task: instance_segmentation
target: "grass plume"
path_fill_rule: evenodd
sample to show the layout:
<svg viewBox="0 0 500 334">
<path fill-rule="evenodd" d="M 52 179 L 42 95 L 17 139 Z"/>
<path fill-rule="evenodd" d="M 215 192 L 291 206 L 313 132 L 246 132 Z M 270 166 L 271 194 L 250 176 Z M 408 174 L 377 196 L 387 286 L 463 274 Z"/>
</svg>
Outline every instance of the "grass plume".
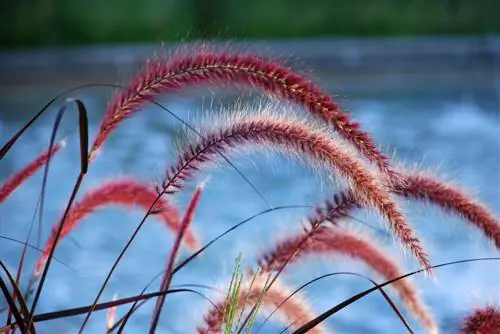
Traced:
<svg viewBox="0 0 500 334">
<path fill-rule="evenodd" d="M 65 145 L 65 141 L 57 142 L 51 150 L 47 150 L 40 155 L 27 166 L 16 173 L 5 181 L 0 188 L 0 204 L 4 202 L 20 185 L 33 175 L 41 168 L 46 164 L 48 160 L 58 153 Z"/>
<path fill-rule="evenodd" d="M 487 238 L 493 242 L 496 247 L 500 249 L 500 223 L 486 207 L 469 196 L 465 192 L 454 186 L 429 175 L 422 173 L 407 173 L 401 172 L 405 183 L 398 185 L 394 185 L 394 193 L 410 199 L 429 202 L 439 207 L 448 213 L 453 213 L 458 215 L 482 231 Z"/>
<path fill-rule="evenodd" d="M 409 248 L 417 260 L 424 268 L 431 266 L 428 257 L 419 241 L 414 235 L 397 205 L 392 199 L 383 183 L 360 162 L 345 151 L 330 137 L 304 124 L 294 121 L 270 117 L 259 117 L 252 119 L 241 120 L 206 135 L 188 146 L 184 152 L 180 154 L 178 162 L 169 169 L 162 187 L 161 191 L 180 189 L 185 181 L 205 163 L 214 160 L 215 153 L 219 153 L 231 148 L 247 144 L 268 145 L 294 152 L 300 156 L 304 156 L 316 162 L 324 164 L 335 174 L 348 181 L 357 200 L 362 204 L 377 211 L 389 221 L 391 229 L 404 246 Z"/>
<path fill-rule="evenodd" d="M 380 152 L 377 148 L 369 134 L 361 130 L 359 124 L 350 120 L 349 116 L 343 112 L 338 104 L 309 79 L 278 63 L 256 56 L 248 54 L 238 54 L 234 55 L 224 52 L 209 52 L 206 48 L 179 55 L 166 59 L 153 59 L 137 74 L 128 91 L 119 93 L 110 104 L 91 151 L 91 157 L 104 142 L 108 136 L 117 126 L 120 122 L 134 113 L 144 104 L 157 95 L 177 91 L 182 88 L 201 84 L 212 85 L 220 83 L 246 85 L 260 89 L 266 94 L 289 100 L 302 106 L 315 116 L 333 126 L 342 138 L 354 145 L 361 153 L 371 161 L 377 164 L 380 170 L 390 178 L 398 177 L 389 163 L 389 158 Z"/>
<path fill-rule="evenodd" d="M 178 53 L 168 58 L 153 58 L 134 78 L 127 88 L 117 93 L 109 103 L 89 153 L 87 108 L 81 99 L 69 99 L 60 107 L 52 130 L 51 145 L 55 143 L 60 122 L 69 104 L 76 103 L 79 114 L 80 154 L 80 172 L 62 216 L 52 229 L 27 290 L 40 280 L 31 307 L 27 305 L 30 293 L 22 294 L 19 286 L 22 282 L 22 260 L 15 280 L 5 267 L 0 283 L 7 305 L 7 320 L 0 332 L 20 331 L 32 334 L 40 322 L 78 315 L 86 315 L 79 332 L 83 332 L 92 312 L 108 310 L 106 325 L 108 332 L 122 332 L 131 316 L 147 301 L 156 298 L 149 333 L 159 330 L 162 307 L 167 294 L 190 292 L 209 300 L 193 288 L 202 284 L 192 284 L 190 288 L 171 288 L 170 284 L 178 272 L 216 241 L 263 213 L 305 205 L 273 207 L 235 225 L 202 247 L 191 226 L 205 185 L 198 185 L 183 217 L 173 204 L 176 195 L 206 167 L 222 158 L 251 185 L 250 181 L 223 154 L 239 150 L 246 154 L 248 147 L 274 150 L 302 159 L 308 165 L 328 173 L 317 173 L 324 180 L 334 179 L 347 186 L 314 212 L 303 231 L 274 244 L 258 261 L 259 271 L 239 274 L 239 261 L 227 295 L 205 314 L 205 324 L 197 328 L 199 333 L 250 332 L 256 316 L 264 310 L 277 307 L 284 323 L 302 333 L 309 329 L 311 333 L 322 333 L 327 330 L 319 324 L 351 303 L 389 284 L 428 332 L 438 333 L 436 322 L 410 282 L 396 277 L 405 278 L 430 267 L 428 256 L 397 203 L 399 199 L 432 203 L 448 213 L 458 215 L 480 231 L 500 249 L 500 221 L 487 208 L 462 190 L 429 174 L 392 166 L 388 157 L 378 150 L 371 136 L 346 114 L 334 100 L 313 81 L 278 62 L 250 54 L 213 51 L 203 47 Z M 88 167 L 113 131 L 126 119 L 134 115 L 150 101 L 168 110 L 156 102 L 157 96 L 200 85 L 210 87 L 221 85 L 253 88 L 277 100 L 276 109 L 281 115 L 266 115 L 266 110 L 260 108 L 255 116 L 237 111 L 221 124 L 215 124 L 214 129 L 200 133 L 189 124 L 183 124 L 199 136 L 187 143 L 178 156 L 167 156 L 169 165 L 160 184 L 153 185 L 130 178 L 111 179 L 90 190 L 75 203 L 80 186 L 88 174 Z M 109 205 L 140 209 L 146 213 L 111 268 L 92 305 L 39 314 L 35 312 L 57 243 L 70 233 L 88 216 Z M 379 284 L 367 277 L 375 286 L 332 307 L 317 317 L 310 310 L 308 304 L 299 294 L 291 293 L 281 280 L 282 269 L 290 262 L 317 254 L 340 255 L 339 260 L 348 257 L 364 262 L 374 273 L 389 281 Z M 139 295 L 114 301 L 99 302 L 114 272 L 142 226 L 150 214 L 175 234 L 159 291 L 148 293 L 149 285 Z M 351 215 L 355 209 L 369 209 L 388 222 L 390 231 L 425 269 L 407 274 L 397 264 L 394 258 L 373 240 L 339 227 L 338 221 Z M 21 184 L 47 163 L 63 146 L 65 142 L 58 142 L 50 152 L 45 151 L 26 167 L 6 180 L 0 188 L 0 203 L 4 202 Z M 463 321 L 462 333 L 494 333 L 500 329 L 498 308 L 486 307 L 477 310 Z M 43 108 L 2 147 L 1 156 L 5 155 L 18 139 L 59 96 Z M 292 102 L 314 117 L 298 120 L 282 106 Z M 181 243 L 197 252 L 176 264 Z M 120 320 L 115 321 L 116 306 L 131 303 L 130 311 Z M 387 295 L 381 291 L 411 333 L 411 328 Z M 453 264 L 492 259 L 456 260 Z M 45 178 L 40 203 L 45 199 Z M 452 264 L 448 263 L 434 266 L 436 268 Z M 327 220 L 334 226 L 322 225 Z M 24 243 L 28 248 L 29 234 Z"/>
<path fill-rule="evenodd" d="M 147 211 L 157 196 L 153 187 L 130 178 L 126 179 L 118 179 L 109 181 L 102 184 L 98 187 L 86 193 L 81 200 L 73 205 L 67 216 L 66 222 L 61 233 L 60 240 L 66 236 L 77 227 L 80 222 L 89 215 L 102 208 L 111 205 L 118 205 L 128 207 L 136 206 Z M 175 233 L 181 228 L 179 214 L 176 208 L 163 197 L 157 203 L 154 209 L 155 214 L 154 216 L 161 220 L 163 224 Z M 35 275 L 39 274 L 43 268 L 47 259 L 47 255 L 54 246 L 54 239 L 59 225 L 55 225 L 44 249 L 44 253 L 39 259 L 36 266 Z M 186 233 L 185 242 L 193 251 L 199 247 L 199 243 L 192 231 L 188 230 Z"/>
<path fill-rule="evenodd" d="M 293 256 L 289 264 L 297 261 L 306 256 L 324 254 L 329 256 L 338 255 L 355 259 L 361 261 L 386 281 L 403 275 L 404 271 L 392 260 L 390 256 L 382 251 L 380 247 L 366 238 L 338 227 L 332 227 L 320 226 L 303 244 L 303 240 L 307 237 L 309 233 L 300 233 L 285 239 L 275 244 L 272 249 L 262 254 L 258 259 L 259 269 L 265 272 L 275 271 L 282 267 L 283 263 Z M 408 280 L 401 280 L 392 285 L 399 297 L 430 333 L 437 333 L 437 326 L 431 314 L 420 299 L 416 290 Z"/>
<path fill-rule="evenodd" d="M 497 333 L 500 329 L 500 310 L 492 306 L 485 306 L 487 307 L 479 308 L 475 309 L 474 312 L 465 318 L 460 333 L 465 334 L 492 334 Z"/>
</svg>

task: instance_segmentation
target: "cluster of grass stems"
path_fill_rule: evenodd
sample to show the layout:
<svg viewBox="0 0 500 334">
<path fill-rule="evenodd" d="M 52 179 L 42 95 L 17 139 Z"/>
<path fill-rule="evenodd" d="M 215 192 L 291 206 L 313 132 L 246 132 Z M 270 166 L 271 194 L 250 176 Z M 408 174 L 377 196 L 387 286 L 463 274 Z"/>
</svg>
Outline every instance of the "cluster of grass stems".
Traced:
<svg viewBox="0 0 500 334">
<path fill-rule="evenodd" d="M 333 98 L 311 80 L 274 60 L 246 53 L 216 50 L 203 46 L 152 59 L 140 70 L 127 87 L 116 86 L 117 92 L 109 104 L 93 143 L 89 141 L 86 103 L 78 99 L 66 99 L 57 112 L 48 148 L 27 166 L 4 181 L 0 188 L 0 203 L 4 202 L 20 185 L 38 171 L 44 172 L 40 202 L 40 225 L 45 196 L 44 192 L 50 164 L 65 145 L 56 139 L 60 123 L 71 104 L 75 104 L 79 115 L 80 171 L 60 220 L 55 223 L 44 247 L 38 248 L 39 258 L 22 291 L 21 283 L 27 247 L 37 247 L 27 243 L 34 224 L 26 238 L 16 274 L 9 271 L 1 258 L 0 282 L 5 305 L 2 311 L 6 321 L 0 332 L 36 333 L 38 323 L 79 315 L 86 315 L 78 331 L 83 333 L 93 312 L 108 310 L 107 333 L 122 333 L 131 316 L 146 302 L 156 300 L 149 331 L 156 331 L 166 297 L 175 293 L 194 293 L 208 299 L 193 287 L 172 288 L 170 283 L 175 275 L 216 241 L 259 215 L 287 207 L 272 207 L 234 226 L 210 242 L 203 244 L 191 226 L 206 184 L 198 184 L 184 213 L 171 199 L 213 162 L 225 161 L 261 196 L 260 192 L 231 161 L 229 156 L 234 150 L 247 146 L 272 149 L 298 158 L 314 168 L 325 172 L 317 175 L 341 181 L 345 189 L 334 194 L 312 212 L 300 233 L 280 240 L 258 257 L 257 267 L 241 270 L 238 258 L 226 297 L 212 304 L 197 329 L 199 333 L 249 333 L 263 310 L 272 310 L 264 322 L 276 313 L 293 333 L 324 333 L 330 330 L 321 322 L 372 292 L 380 292 L 409 333 L 415 332 L 386 290 L 390 287 L 425 332 L 439 333 L 439 325 L 432 312 L 424 303 L 409 277 L 422 272 L 433 275 L 435 268 L 466 262 L 498 260 L 494 258 L 468 259 L 452 263 L 434 264 L 419 237 L 398 204 L 401 199 L 433 204 L 448 214 L 460 216 L 464 221 L 481 231 L 494 247 L 500 248 L 500 222 L 488 209 L 465 192 L 427 172 L 410 170 L 395 162 L 378 149 L 372 137 L 345 113 Z M 145 214 L 114 263 L 91 305 L 45 313 L 36 312 L 57 245 L 90 215 L 109 205 L 140 208 Z M 122 122 L 141 111 L 149 103 L 156 104 L 183 122 L 187 130 L 193 134 L 166 170 L 160 182 L 144 183 L 131 177 L 113 178 L 79 197 L 79 189 L 107 139 Z M 164 224 L 175 236 L 157 292 L 147 293 L 148 285 L 139 295 L 102 302 L 101 297 L 115 270 L 144 223 L 150 217 Z M 157 96 L 195 86 L 221 86 L 255 89 L 279 102 L 254 114 L 237 112 L 208 129 L 196 129 L 157 102 Z M 321 254 L 349 257 L 365 263 L 384 283 L 356 273 L 333 273 L 318 277 L 292 292 L 279 278 L 287 266 L 307 256 Z M 317 316 L 300 290 L 324 277 L 341 274 L 358 276 L 370 281 L 373 286 Z M 421 269 L 408 273 L 373 238 L 347 228 L 341 221 L 350 219 L 353 210 L 372 210 L 387 222 L 387 228 L 399 242 L 401 250 L 409 252 Z M 493 306 L 473 309 L 460 330 L 464 333 L 500 333 L 500 313 Z M 13 149 L 16 141 L 65 93 L 52 100 L 43 108 L 0 149 L 0 160 Z M 287 113 L 289 103 L 308 116 L 302 119 Z M 177 258 L 182 244 L 193 252 L 182 262 Z M 116 319 L 117 306 L 128 307 L 121 319 Z"/>
</svg>

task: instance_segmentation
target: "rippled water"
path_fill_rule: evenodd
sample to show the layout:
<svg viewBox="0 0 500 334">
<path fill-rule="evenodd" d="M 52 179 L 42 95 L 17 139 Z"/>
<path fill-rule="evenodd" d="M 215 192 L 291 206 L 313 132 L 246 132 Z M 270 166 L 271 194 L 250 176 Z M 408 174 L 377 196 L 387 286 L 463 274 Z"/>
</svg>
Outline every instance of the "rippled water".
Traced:
<svg viewBox="0 0 500 334">
<path fill-rule="evenodd" d="M 407 91 L 399 93 L 365 94 L 361 92 L 345 92 L 342 103 L 387 152 L 395 151 L 396 158 L 408 165 L 429 168 L 439 166 L 438 175 L 448 178 L 469 189 L 496 213 L 500 214 L 500 117 L 495 95 L 484 94 L 461 95 L 455 92 Z M 56 255 L 66 266 L 54 261 L 37 311 L 42 312 L 88 304 L 92 301 L 110 267 L 142 216 L 141 212 L 110 208 L 88 218 L 57 250 Z M 148 107 L 146 111 L 127 121 L 110 139 L 101 155 L 91 167 L 80 194 L 110 178 L 129 175 L 148 181 L 161 176 L 165 166 L 176 162 L 171 140 L 180 130 L 179 124 L 158 108 Z M 256 252 L 268 248 L 276 238 L 300 229 L 300 220 L 313 211 L 308 209 L 290 209 L 263 215 L 217 243 L 175 277 L 174 285 L 185 283 L 219 285 L 229 280 L 234 259 L 240 251 L 245 265 L 253 263 Z M 414 278 L 425 300 L 434 311 L 444 332 L 453 332 L 459 319 L 472 307 L 490 302 L 500 304 L 500 263 L 480 262 L 438 269 L 434 282 L 420 276 Z M 238 155 L 233 160 L 272 205 L 315 205 L 331 195 L 332 189 L 302 165 L 281 157 L 254 153 L 247 156 Z M 224 167 L 203 172 L 198 181 L 210 177 L 196 214 L 194 225 L 203 242 L 207 242 L 232 225 L 266 208 L 266 204 L 231 168 Z M 498 252 L 481 238 L 481 234 L 459 219 L 442 214 L 431 206 L 408 203 L 405 207 L 413 224 L 428 246 L 434 263 L 484 256 L 498 256 Z M 115 293 L 122 297 L 138 293 L 164 266 L 172 238 L 169 232 L 151 220 L 141 231 L 119 267 L 102 299 L 109 300 Z M 76 112 L 63 121 L 61 136 L 67 138 L 68 146 L 51 164 L 43 219 L 42 236 L 47 237 L 51 226 L 61 214 L 78 172 Z M 330 318 L 326 324 L 331 330 L 340 333 L 402 333 L 404 328 L 380 295 L 372 294 Z M 41 177 L 41 172 L 27 182 L 0 207 L 0 230 L 2 235 L 19 239 L 26 237 L 40 191 Z M 168 297 L 158 333 L 192 333 L 209 304 L 197 296 L 185 294 Z M 0 164 L 0 175 L 2 180 L 23 166 L 47 145 L 55 113 L 49 113 L 25 134 Z M 361 279 L 345 276 L 328 278 L 312 286 L 306 293 L 314 311 L 319 313 L 371 285 Z M 26 99 L 22 94 L 3 96 L 0 100 L 0 138 L 2 143 L 51 97 L 42 93 Z M 363 265 L 346 259 L 310 258 L 292 266 L 282 279 L 291 286 L 295 287 L 317 276 L 336 271 L 351 271 L 370 274 Z M 210 113 L 210 94 L 202 101 L 183 95 L 163 100 L 172 111 L 192 121 L 195 114 Z M 95 132 L 110 92 L 92 90 L 80 94 L 89 108 L 91 133 Z M 72 317 L 41 326 L 43 333 L 75 332 L 84 318 Z M 2 259 L 14 272 L 21 252 L 20 245 L 2 239 L 0 250 Z M 142 333 L 149 322 L 153 303 L 148 303 L 131 320 L 127 333 Z M 102 332 L 105 327 L 105 312 L 97 312 L 92 317 L 87 332 Z M 373 215 L 358 211 L 356 217 L 381 229 L 383 222 Z M 176 195 L 177 204 L 183 209 L 195 183 L 191 183 L 186 191 Z M 379 242 L 394 250 L 392 239 L 383 233 L 371 231 Z M 269 322 L 263 332 L 275 332 L 283 326 L 278 322 Z M 414 263 L 393 250 L 394 257 L 406 262 L 408 269 L 414 269 Z M 27 271 L 34 265 L 37 252 L 30 250 Z M 411 322 L 417 333 L 423 332 L 417 323 Z M 362 225 L 352 220 L 352 227 L 359 230 Z M 37 242 L 36 232 L 30 242 Z M 209 296 L 216 297 L 213 292 L 207 291 Z M 123 314 L 125 307 L 117 312 Z"/>
</svg>

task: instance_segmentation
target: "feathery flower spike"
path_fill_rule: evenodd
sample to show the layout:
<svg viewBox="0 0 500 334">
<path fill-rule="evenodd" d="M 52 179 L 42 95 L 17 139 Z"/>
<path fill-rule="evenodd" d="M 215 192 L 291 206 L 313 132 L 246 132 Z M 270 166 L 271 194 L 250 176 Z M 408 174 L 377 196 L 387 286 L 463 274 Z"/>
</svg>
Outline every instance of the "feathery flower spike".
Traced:
<svg viewBox="0 0 500 334">
<path fill-rule="evenodd" d="M 479 308 L 474 311 L 474 313 L 465 318 L 464 322 L 461 329 L 461 334 L 495 334 L 500 333 L 500 310 L 491 306 L 488 306 L 483 308 Z"/>
<path fill-rule="evenodd" d="M 493 216 L 486 207 L 472 199 L 459 189 L 450 185 L 431 176 L 421 174 L 417 173 L 413 174 L 401 172 L 404 182 L 401 184 L 393 185 L 393 189 L 396 194 L 412 199 L 431 202 L 441 208 L 448 213 L 455 213 L 457 214 L 481 230 L 487 238 L 491 240 L 497 248 L 500 248 L 500 221 Z"/>
<path fill-rule="evenodd" d="M 189 228 L 193 220 L 195 212 L 205 185 L 205 182 L 204 182 L 197 187 L 191 199 L 186 212 L 183 219 L 177 232 L 177 236 L 173 245 L 162 281 L 160 291 L 165 291 L 167 290 L 172 278 L 172 271 L 177 255 L 181 242 Z M 153 314 L 153 323 L 157 323 L 159 315 L 164 302 L 165 296 L 160 296 L 157 300 Z"/>
<path fill-rule="evenodd" d="M 347 114 L 343 113 L 337 103 L 310 80 L 279 64 L 259 57 L 247 54 L 239 54 L 233 55 L 223 52 L 219 53 L 209 52 L 205 50 L 197 50 L 188 54 L 174 57 L 169 59 L 155 59 L 149 62 L 146 66 L 135 78 L 127 91 L 118 93 L 109 106 L 91 150 L 91 160 L 94 153 L 104 142 L 111 132 L 120 122 L 134 113 L 145 103 L 151 100 L 158 94 L 176 91 L 184 87 L 202 84 L 213 84 L 220 83 L 246 85 L 261 89 L 267 94 L 287 99 L 304 107 L 315 116 L 333 126 L 342 138 L 354 145 L 367 159 L 377 164 L 380 170 L 392 180 L 398 181 L 397 175 L 389 163 L 389 158 L 379 151 L 370 136 L 359 128 L 359 124 L 350 120 Z"/>
<path fill-rule="evenodd" d="M 309 239 L 303 242 L 308 234 L 304 233 L 288 238 L 275 245 L 271 251 L 266 252 L 260 256 L 258 262 L 260 271 L 269 272 L 279 270 L 291 256 L 293 256 L 289 264 L 299 260 L 306 255 L 315 254 L 338 254 L 362 261 L 374 271 L 386 280 L 390 280 L 396 277 L 402 276 L 404 272 L 388 255 L 383 253 L 378 246 L 372 243 L 366 238 L 348 232 L 338 227 L 333 228 L 331 227 L 321 226 L 314 231 Z M 425 305 L 420 299 L 415 289 L 409 280 L 400 280 L 391 285 L 391 288 L 395 289 L 399 297 L 412 312 L 421 322 L 430 333 L 438 333 L 438 328 L 431 314 Z M 298 245 L 302 245 L 301 249 Z"/>
<path fill-rule="evenodd" d="M 0 188 L 0 203 L 4 202 L 19 186 L 46 164 L 49 159 L 50 159 L 65 146 L 65 140 L 60 141 L 53 146 L 52 150 L 48 150 L 48 149 L 35 159 L 34 161 L 4 182 L 4 184 Z"/>
<path fill-rule="evenodd" d="M 106 331 L 108 332 L 114 326 L 116 317 L 116 307 L 118 306 L 114 306 L 108 309 L 108 311 L 106 321 Z M 117 297 L 118 297 L 116 293 L 113 297 L 112 301 L 116 301 Z"/>
<path fill-rule="evenodd" d="M 101 208 L 110 205 L 119 205 L 127 207 L 137 206 L 147 211 L 157 196 L 156 191 L 148 185 L 132 179 L 118 179 L 109 181 L 90 191 L 78 202 L 74 204 L 67 216 L 67 220 L 61 233 L 59 241 L 67 235 L 86 217 Z M 180 226 L 179 214 L 175 208 L 162 197 L 153 209 L 155 213 L 155 217 L 159 218 L 165 225 L 175 233 L 179 230 Z M 36 277 L 42 271 L 47 259 L 47 255 L 54 246 L 55 235 L 57 235 L 58 225 L 54 225 L 51 235 L 44 249 L 45 253 L 38 260 L 35 272 Z M 192 231 L 186 231 L 186 244 L 193 250 L 199 247 L 198 240 Z"/>
<path fill-rule="evenodd" d="M 399 208 L 377 176 L 368 171 L 362 164 L 339 147 L 332 138 L 301 123 L 289 120 L 277 119 L 270 117 L 260 117 L 260 118 L 236 121 L 230 125 L 208 134 L 190 145 L 180 156 L 178 163 L 170 168 L 160 191 L 166 192 L 180 189 L 186 179 L 191 177 L 205 162 L 213 160 L 216 153 L 220 153 L 230 148 L 248 143 L 264 145 L 270 145 L 287 149 L 318 162 L 324 163 L 335 173 L 340 175 L 350 183 L 353 192 L 359 203 L 376 210 L 389 221 L 391 229 L 400 240 L 404 246 L 408 247 L 416 258 L 424 268 L 430 267 L 429 260 L 420 243 L 407 223 Z"/>
</svg>

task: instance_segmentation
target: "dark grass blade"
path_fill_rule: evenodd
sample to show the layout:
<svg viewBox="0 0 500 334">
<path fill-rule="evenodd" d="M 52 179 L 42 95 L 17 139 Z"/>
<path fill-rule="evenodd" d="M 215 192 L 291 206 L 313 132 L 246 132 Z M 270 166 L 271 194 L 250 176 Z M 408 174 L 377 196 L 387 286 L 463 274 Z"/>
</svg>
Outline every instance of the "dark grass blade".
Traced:
<svg viewBox="0 0 500 334">
<path fill-rule="evenodd" d="M 364 275 L 352 272 L 336 272 L 323 275 L 315 278 L 305 283 L 295 290 L 273 310 L 270 314 L 258 328 L 257 333 L 259 333 L 261 329 L 264 325 L 280 307 L 296 294 L 296 293 L 320 280 L 330 277 L 340 275 L 347 275 L 359 277 L 364 279 L 376 286 L 378 285 L 375 281 Z M 403 324 L 409 333 L 414 333 L 410 326 L 402 314 L 388 294 L 383 290 L 385 289 L 381 288 L 379 290 L 384 298 L 391 307 Z M 285 332 L 294 324 L 292 323 L 281 331 L 280 334 Z"/>
<path fill-rule="evenodd" d="M 13 289 L 14 295 L 18 295 L 20 304 L 20 311 L 16 306 L 14 299 L 10 295 L 8 288 L 3 279 L 0 276 L 0 288 L 7 302 L 9 309 L 14 317 L 18 326 L 22 333 L 26 333 L 26 326 L 24 322 L 29 316 L 29 313 L 23 299 L 18 287 L 15 281 L 2 261 L 0 261 L 0 265 L 8 278 Z M 6 328 L 9 328 L 13 325 L 8 323 Z M 34 332 L 34 328 L 32 326 L 28 326 Z"/>
<path fill-rule="evenodd" d="M 80 170 L 82 174 L 86 174 L 88 170 L 88 151 L 89 143 L 88 132 L 89 128 L 88 123 L 88 115 L 87 110 L 84 104 L 81 100 L 77 99 L 73 99 L 77 106 L 78 110 L 79 120 L 79 125 L 80 159 Z"/>
<path fill-rule="evenodd" d="M 67 205 L 61 222 L 54 240 L 54 247 L 50 250 L 48 258 L 40 278 L 40 282 L 34 296 L 33 304 L 32 304 L 30 312 L 30 319 L 28 324 L 32 323 L 34 314 L 51 262 L 53 256 L 68 213 L 79 189 L 87 170 L 88 164 L 88 130 L 87 111 L 83 102 L 78 99 L 67 99 L 64 104 L 60 107 L 55 120 L 50 140 L 50 150 L 53 147 L 60 124 L 69 104 L 76 103 L 79 115 L 79 123 L 80 155 L 81 159 L 80 166 L 80 172 Z M 43 209 L 43 197 L 41 197 L 42 202 L 40 206 L 40 221 Z M 46 172 L 44 178 L 44 187 L 46 180 Z"/>
<path fill-rule="evenodd" d="M 212 303 L 214 303 L 200 292 L 193 289 L 185 288 L 179 288 L 175 289 L 171 289 L 167 291 L 161 291 L 120 299 L 112 301 L 89 305 L 86 306 L 68 309 L 36 315 L 32 318 L 34 323 L 50 321 L 68 317 L 76 316 L 88 313 L 92 309 L 95 311 L 105 310 L 112 307 L 128 304 L 139 300 L 145 300 L 158 297 L 163 295 L 186 292 L 193 293 Z M 17 322 L 12 325 L 18 325 Z M 0 283 L 4 283 L 1 280 Z"/>
<path fill-rule="evenodd" d="M 337 305 L 328 310 L 306 324 L 305 324 L 292 333 L 295 334 L 301 334 L 305 333 L 313 328 L 320 323 L 339 311 L 350 305 L 360 299 L 379 289 L 384 287 L 397 281 L 431 269 L 436 269 L 442 267 L 458 264 L 483 261 L 500 260 L 500 257 L 486 257 L 482 258 L 477 258 L 461 260 L 451 262 L 443 263 L 426 268 L 411 272 L 401 276 L 377 285 L 371 288 L 357 294 Z"/>
</svg>

